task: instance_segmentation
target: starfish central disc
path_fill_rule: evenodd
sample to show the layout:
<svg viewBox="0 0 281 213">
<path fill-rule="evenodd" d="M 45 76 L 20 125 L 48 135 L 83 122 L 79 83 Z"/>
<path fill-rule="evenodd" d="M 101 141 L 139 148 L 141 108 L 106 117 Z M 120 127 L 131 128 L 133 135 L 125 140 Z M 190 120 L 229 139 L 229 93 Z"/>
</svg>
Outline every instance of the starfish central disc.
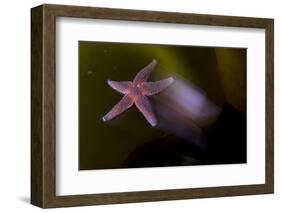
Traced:
<svg viewBox="0 0 281 213">
<path fill-rule="evenodd" d="M 129 90 L 128 95 L 132 97 L 133 99 L 137 99 L 136 98 L 143 95 L 141 90 L 139 84 L 135 85 L 134 83 L 133 85 Z"/>
</svg>

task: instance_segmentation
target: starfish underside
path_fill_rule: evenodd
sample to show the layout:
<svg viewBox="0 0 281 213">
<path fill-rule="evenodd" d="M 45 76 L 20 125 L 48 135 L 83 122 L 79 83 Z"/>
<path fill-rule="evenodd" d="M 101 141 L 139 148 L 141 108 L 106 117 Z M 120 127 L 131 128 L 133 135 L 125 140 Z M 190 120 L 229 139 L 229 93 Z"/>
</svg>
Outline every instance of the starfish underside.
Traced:
<svg viewBox="0 0 281 213">
<path fill-rule="evenodd" d="M 112 119 L 119 115 L 135 104 L 136 106 L 146 119 L 152 126 L 157 126 L 157 120 L 149 100 L 147 96 L 151 96 L 159 93 L 172 84 L 175 80 L 171 77 L 159 81 L 153 82 L 147 82 L 148 79 L 151 73 L 155 68 L 158 62 L 154 59 L 152 62 L 138 72 L 133 81 L 120 81 L 120 82 L 108 80 L 108 84 L 115 90 L 119 92 L 124 95 L 122 99 L 103 117 L 103 121 L 107 121 Z"/>
</svg>

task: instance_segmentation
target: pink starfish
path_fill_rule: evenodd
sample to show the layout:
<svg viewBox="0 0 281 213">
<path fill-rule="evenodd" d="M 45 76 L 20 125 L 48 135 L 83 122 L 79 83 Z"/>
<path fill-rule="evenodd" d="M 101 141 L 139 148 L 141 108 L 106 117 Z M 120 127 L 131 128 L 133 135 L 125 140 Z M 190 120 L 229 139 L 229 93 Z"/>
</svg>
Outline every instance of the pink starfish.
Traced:
<svg viewBox="0 0 281 213">
<path fill-rule="evenodd" d="M 157 126 L 157 120 L 155 115 L 153 111 L 149 99 L 145 96 L 151 96 L 161 92 L 163 90 L 169 86 L 174 82 L 174 78 L 170 77 L 166 79 L 154 82 L 147 82 L 151 72 L 153 71 L 157 64 L 157 61 L 154 59 L 151 63 L 138 72 L 133 81 L 134 82 L 128 81 L 122 81 L 120 82 L 108 80 L 108 84 L 115 90 L 125 95 L 123 97 L 103 118 L 103 121 L 107 121 L 114 118 L 135 104 L 136 106 L 146 119 L 152 126 Z"/>
</svg>

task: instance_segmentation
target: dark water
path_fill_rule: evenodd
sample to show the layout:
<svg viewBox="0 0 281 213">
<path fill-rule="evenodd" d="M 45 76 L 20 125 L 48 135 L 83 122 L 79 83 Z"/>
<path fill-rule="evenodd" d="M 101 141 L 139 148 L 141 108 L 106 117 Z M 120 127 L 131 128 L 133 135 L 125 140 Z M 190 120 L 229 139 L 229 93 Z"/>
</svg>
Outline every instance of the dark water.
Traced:
<svg viewBox="0 0 281 213">
<path fill-rule="evenodd" d="M 195 165 L 225 163 L 246 163 L 246 49 L 228 48 L 216 48 L 200 47 L 136 44 L 108 43 L 79 41 L 79 166 L 80 170 L 161 166 Z M 151 77 L 152 81 L 161 79 L 171 75 L 176 75 L 188 80 L 205 91 L 209 99 L 222 109 L 220 116 L 210 126 L 202 127 L 204 148 L 195 145 L 166 131 L 151 127 L 137 109 L 133 107 L 111 121 L 103 122 L 102 117 L 123 97 L 107 85 L 107 80 L 123 81 L 127 80 L 131 81 L 139 70 L 152 61 L 152 59 L 157 59 L 158 65 Z"/>
</svg>

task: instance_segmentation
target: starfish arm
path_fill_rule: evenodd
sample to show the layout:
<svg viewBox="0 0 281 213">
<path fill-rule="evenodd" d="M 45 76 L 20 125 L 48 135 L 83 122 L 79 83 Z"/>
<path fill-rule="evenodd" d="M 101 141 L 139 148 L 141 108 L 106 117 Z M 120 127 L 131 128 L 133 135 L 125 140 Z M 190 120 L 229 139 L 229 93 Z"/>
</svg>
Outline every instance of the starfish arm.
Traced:
<svg viewBox="0 0 281 213">
<path fill-rule="evenodd" d="M 151 73 L 155 68 L 157 64 L 157 62 L 154 58 L 153 61 L 145 67 L 138 72 L 134 79 L 134 82 L 142 82 L 146 81 L 149 77 Z"/>
<path fill-rule="evenodd" d="M 157 120 L 155 116 L 150 103 L 148 98 L 144 96 L 140 96 L 139 98 L 135 100 L 135 103 L 137 107 L 144 116 L 148 122 L 149 122 L 151 126 L 156 126 L 157 124 Z"/>
<path fill-rule="evenodd" d="M 107 82 L 109 86 L 113 88 L 115 90 L 123 94 L 128 94 L 129 89 L 131 84 L 133 84 L 129 81 L 120 81 L 122 82 L 108 80 Z"/>
<path fill-rule="evenodd" d="M 169 78 L 154 82 L 143 82 L 141 88 L 142 94 L 145 95 L 153 95 L 158 93 L 170 86 L 174 81 L 174 78 L 170 77 Z"/>
<path fill-rule="evenodd" d="M 112 119 L 114 118 L 132 106 L 134 102 L 133 103 L 133 99 L 126 95 L 109 111 L 105 116 L 102 117 L 103 121 L 107 121 Z"/>
</svg>

